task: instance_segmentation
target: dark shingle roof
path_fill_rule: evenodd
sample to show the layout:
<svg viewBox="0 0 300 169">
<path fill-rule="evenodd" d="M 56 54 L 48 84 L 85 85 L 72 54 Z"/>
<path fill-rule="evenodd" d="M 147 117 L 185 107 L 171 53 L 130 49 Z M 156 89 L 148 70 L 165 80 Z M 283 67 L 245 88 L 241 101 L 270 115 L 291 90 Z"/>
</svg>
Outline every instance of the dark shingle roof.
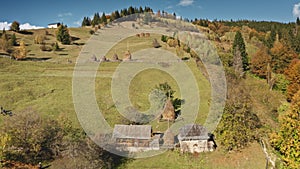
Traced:
<svg viewBox="0 0 300 169">
<path fill-rule="evenodd" d="M 115 125 L 113 133 L 113 138 L 126 138 L 143 139 L 151 139 L 151 125 Z"/>
<path fill-rule="evenodd" d="M 188 124 L 181 128 L 179 133 L 178 135 L 178 139 L 181 140 L 205 140 L 209 139 L 209 136 L 207 131 L 205 127 L 200 125 L 194 124 Z"/>
</svg>

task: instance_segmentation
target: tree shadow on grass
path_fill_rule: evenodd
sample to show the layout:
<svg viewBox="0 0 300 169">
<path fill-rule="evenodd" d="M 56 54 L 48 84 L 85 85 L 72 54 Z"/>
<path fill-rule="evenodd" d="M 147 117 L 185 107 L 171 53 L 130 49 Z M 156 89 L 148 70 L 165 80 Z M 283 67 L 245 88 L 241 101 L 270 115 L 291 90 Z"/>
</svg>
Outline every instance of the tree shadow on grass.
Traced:
<svg viewBox="0 0 300 169">
<path fill-rule="evenodd" d="M 19 33 L 25 35 L 33 35 L 33 32 L 31 32 L 26 30 L 22 30 L 17 33 Z"/>
<path fill-rule="evenodd" d="M 80 40 L 80 38 L 72 36 L 71 37 L 71 41 L 75 41 Z"/>
<path fill-rule="evenodd" d="M 52 58 L 48 57 L 44 57 L 40 58 L 32 57 L 27 57 L 23 59 L 20 60 L 25 61 L 46 61 Z"/>
</svg>

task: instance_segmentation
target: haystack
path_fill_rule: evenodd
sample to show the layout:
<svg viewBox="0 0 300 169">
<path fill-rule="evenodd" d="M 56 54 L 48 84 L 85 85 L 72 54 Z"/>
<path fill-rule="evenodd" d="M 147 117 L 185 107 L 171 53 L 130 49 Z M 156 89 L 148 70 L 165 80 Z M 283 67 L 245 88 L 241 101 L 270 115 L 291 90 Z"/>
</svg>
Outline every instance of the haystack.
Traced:
<svg viewBox="0 0 300 169">
<path fill-rule="evenodd" d="M 119 61 L 119 59 L 117 54 L 116 52 L 113 56 L 112 60 L 115 61 Z"/>
<path fill-rule="evenodd" d="M 105 62 L 109 60 L 104 56 L 100 58 L 100 62 Z"/>
<path fill-rule="evenodd" d="M 93 62 L 98 62 L 98 60 L 96 56 L 94 55 L 89 59 Z"/>
<path fill-rule="evenodd" d="M 171 100 L 169 99 L 167 99 L 164 109 L 163 113 L 162 114 L 162 118 L 163 120 L 167 120 L 174 121 L 175 119 L 175 110 Z"/>
<path fill-rule="evenodd" d="M 125 53 L 125 55 L 123 60 L 125 61 L 129 61 L 133 58 L 130 57 L 132 57 L 130 51 L 128 49 Z"/>
</svg>

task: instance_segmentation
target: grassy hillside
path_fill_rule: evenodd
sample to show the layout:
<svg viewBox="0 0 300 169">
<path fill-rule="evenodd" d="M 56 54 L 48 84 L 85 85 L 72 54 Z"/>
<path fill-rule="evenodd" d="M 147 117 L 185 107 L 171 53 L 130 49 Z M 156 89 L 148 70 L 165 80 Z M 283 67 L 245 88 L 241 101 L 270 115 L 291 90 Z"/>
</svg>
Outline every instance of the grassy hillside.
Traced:
<svg viewBox="0 0 300 169">
<path fill-rule="evenodd" d="M 70 28 L 70 33 L 74 40 L 72 45 L 65 45 L 59 44 L 61 50 L 53 52 L 44 52 L 40 50 L 40 45 L 34 43 L 35 35 L 48 33 L 46 42 L 48 46 L 55 42 L 55 29 L 51 29 L 31 30 L 32 34 L 17 34 L 17 41 L 24 40 L 27 46 L 29 59 L 25 61 L 16 61 L 5 58 L 0 58 L 0 105 L 7 109 L 11 110 L 15 113 L 22 113 L 25 109 L 30 109 L 42 114 L 43 116 L 56 118 L 59 116 L 66 116 L 74 122 L 77 127 L 79 126 L 74 109 L 72 97 L 72 77 L 73 71 L 77 57 L 83 46 L 90 37 L 89 28 Z M 180 168 L 212 168 L 226 169 L 235 168 L 265 168 L 265 157 L 258 143 L 252 143 L 251 145 L 240 152 L 224 153 L 222 147 L 218 147 L 217 151 L 209 153 L 200 154 L 198 158 L 187 154 L 181 154 L 176 151 L 169 151 L 158 156 L 144 159 L 130 160 L 119 168 Z M 263 123 L 265 128 L 273 128 L 277 126 L 276 118 L 276 114 L 272 114 L 285 99 L 281 93 L 267 90 L 267 86 L 264 81 L 252 76 L 248 76 L 245 83 L 249 89 L 253 102 L 254 100 L 253 108 Z M 134 106 L 141 111 L 149 109 L 150 104 L 148 100 L 148 95 L 154 87 L 160 83 L 168 82 L 176 92 L 174 96 L 180 98 L 181 94 L 175 81 L 171 76 L 158 70 L 153 70 L 149 69 L 139 73 L 132 81 L 129 89 L 130 93 L 130 98 Z M 97 73 L 95 90 L 97 101 L 100 109 L 111 126 L 122 122 L 122 117 L 116 110 L 111 94 L 111 77 L 115 70 L 119 64 L 118 62 L 106 62 L 101 64 Z M 130 37 L 120 42 L 111 49 L 105 56 L 110 59 L 116 52 L 120 58 L 124 58 L 124 53 L 129 47 L 132 52 L 147 48 L 152 48 L 152 42 L 155 37 L 163 48 L 168 50 L 176 54 L 175 48 L 169 48 L 160 39 L 160 35 L 152 35 L 150 37 L 142 39 L 135 37 Z M 200 98 L 200 106 L 196 123 L 203 124 L 209 109 L 210 89 L 210 84 L 204 76 L 197 66 L 195 61 L 191 59 L 187 64 L 194 74 L 198 83 Z M 152 122 L 153 130 L 162 130 L 166 128 L 167 123 Z M 248 41 L 247 46 L 248 53 L 252 55 L 257 49 L 254 42 Z M 232 33 L 227 33 L 228 39 L 232 39 Z M 9 117 L 0 117 L 0 122 Z"/>
</svg>

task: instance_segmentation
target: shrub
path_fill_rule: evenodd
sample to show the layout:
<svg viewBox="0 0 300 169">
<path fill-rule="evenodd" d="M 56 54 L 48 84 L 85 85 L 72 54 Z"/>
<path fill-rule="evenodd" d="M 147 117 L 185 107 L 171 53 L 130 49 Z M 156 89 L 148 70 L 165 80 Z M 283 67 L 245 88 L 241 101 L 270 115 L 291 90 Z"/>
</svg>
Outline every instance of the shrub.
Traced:
<svg viewBox="0 0 300 169">
<path fill-rule="evenodd" d="M 161 41 L 166 42 L 167 42 L 167 36 L 163 35 L 161 37 Z"/>
<path fill-rule="evenodd" d="M 52 51 L 52 48 L 44 44 L 43 43 L 40 47 L 41 51 L 45 51 L 49 52 Z"/>
<path fill-rule="evenodd" d="M 89 32 L 92 36 L 95 32 L 94 30 L 90 30 Z"/>
<path fill-rule="evenodd" d="M 179 45 L 178 40 L 174 39 L 168 38 L 167 43 L 170 47 L 175 47 Z"/>
<path fill-rule="evenodd" d="M 20 43 L 20 47 L 15 51 L 13 55 L 16 60 L 23 59 L 26 57 L 27 53 L 24 41 L 21 41 Z"/>
<path fill-rule="evenodd" d="M 47 38 L 43 35 L 36 35 L 34 41 L 35 44 L 44 44 L 46 39 Z"/>
<path fill-rule="evenodd" d="M 59 50 L 59 46 L 57 42 L 56 42 L 52 44 L 52 50 L 55 51 Z"/>
</svg>

